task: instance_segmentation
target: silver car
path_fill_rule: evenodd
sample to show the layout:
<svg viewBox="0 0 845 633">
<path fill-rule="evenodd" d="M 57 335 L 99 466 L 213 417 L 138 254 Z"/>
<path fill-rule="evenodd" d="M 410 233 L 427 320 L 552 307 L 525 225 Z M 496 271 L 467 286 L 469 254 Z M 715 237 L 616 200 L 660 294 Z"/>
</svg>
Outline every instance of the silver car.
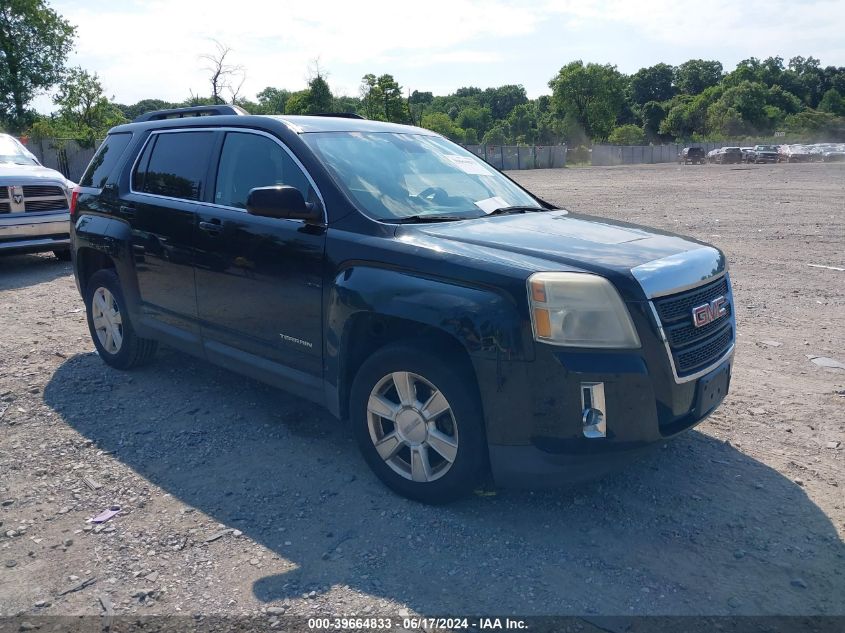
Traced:
<svg viewBox="0 0 845 633">
<path fill-rule="evenodd" d="M 52 251 L 60 260 L 69 260 L 69 204 L 74 184 L 57 171 L 42 166 L 33 154 L 16 139 L 8 134 L 0 134 L 0 254 L 15 252 L 26 253 Z"/>
</svg>

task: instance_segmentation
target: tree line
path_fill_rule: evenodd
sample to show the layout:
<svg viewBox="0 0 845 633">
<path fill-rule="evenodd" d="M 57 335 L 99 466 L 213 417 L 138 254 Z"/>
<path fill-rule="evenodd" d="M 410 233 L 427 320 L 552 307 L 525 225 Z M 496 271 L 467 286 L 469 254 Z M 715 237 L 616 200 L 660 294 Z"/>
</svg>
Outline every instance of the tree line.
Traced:
<svg viewBox="0 0 845 633">
<path fill-rule="evenodd" d="M 550 93 L 530 100 L 521 84 L 483 88 L 467 86 L 445 96 L 403 87 L 392 74 L 364 74 L 357 96 L 333 94 L 325 72 L 316 64 L 304 90 L 267 86 L 251 99 L 240 94 L 247 69 L 231 62 L 232 50 L 216 41 L 216 51 L 200 57 L 208 74 L 209 95 L 191 95 L 180 103 L 148 98 L 133 104 L 121 104 L 106 96 L 98 75 L 81 68 L 64 67 L 75 36 L 75 28 L 41 0 L 7 0 L 0 8 L 0 124 L 6 129 L 39 137 L 73 138 L 93 142 L 113 126 L 149 110 L 229 102 L 256 114 L 312 114 L 330 112 L 357 113 L 367 118 L 423 126 L 462 144 L 554 144 L 585 145 L 595 142 L 630 144 L 768 136 L 778 131 L 809 140 L 845 140 L 845 67 L 825 66 L 815 57 L 745 59 L 728 73 L 719 61 L 695 59 L 676 66 L 659 63 L 626 76 L 613 65 L 573 61 L 563 66 L 548 82 Z M 56 111 L 48 116 L 36 113 L 29 106 L 38 92 L 53 89 Z"/>
</svg>

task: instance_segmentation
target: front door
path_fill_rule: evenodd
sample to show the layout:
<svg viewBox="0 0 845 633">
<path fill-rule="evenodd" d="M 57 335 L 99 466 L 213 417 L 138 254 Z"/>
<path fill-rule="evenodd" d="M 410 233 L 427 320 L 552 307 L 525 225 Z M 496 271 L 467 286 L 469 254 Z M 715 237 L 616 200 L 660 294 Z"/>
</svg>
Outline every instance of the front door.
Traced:
<svg viewBox="0 0 845 633">
<path fill-rule="evenodd" d="M 246 213 L 246 198 L 251 188 L 274 185 L 289 185 L 298 188 L 308 201 L 320 203 L 315 189 L 301 167 L 279 140 L 264 133 L 243 131 L 229 131 L 224 138 L 215 176 L 214 205 L 201 205 L 197 213 L 196 258 L 197 305 L 206 353 L 210 359 L 232 366 L 316 399 L 322 398 L 322 276 L 325 228 L 306 224 L 302 221 L 254 216 Z"/>
</svg>

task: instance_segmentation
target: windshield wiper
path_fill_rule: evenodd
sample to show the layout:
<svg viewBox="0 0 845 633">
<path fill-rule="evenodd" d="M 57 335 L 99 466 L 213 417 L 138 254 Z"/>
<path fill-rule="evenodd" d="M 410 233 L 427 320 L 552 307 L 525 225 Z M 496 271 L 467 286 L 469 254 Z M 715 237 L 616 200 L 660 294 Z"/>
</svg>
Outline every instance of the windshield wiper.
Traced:
<svg viewBox="0 0 845 633">
<path fill-rule="evenodd" d="M 514 206 L 507 206 L 498 208 L 487 214 L 488 216 L 503 215 L 518 213 L 547 211 L 548 209 L 541 207 L 537 207 L 521 205 Z"/>
<path fill-rule="evenodd" d="M 385 222 L 401 224 L 435 222 L 441 222 L 456 221 L 470 219 L 470 216 L 440 215 L 424 215 L 414 215 L 398 218 L 382 220 Z"/>
</svg>

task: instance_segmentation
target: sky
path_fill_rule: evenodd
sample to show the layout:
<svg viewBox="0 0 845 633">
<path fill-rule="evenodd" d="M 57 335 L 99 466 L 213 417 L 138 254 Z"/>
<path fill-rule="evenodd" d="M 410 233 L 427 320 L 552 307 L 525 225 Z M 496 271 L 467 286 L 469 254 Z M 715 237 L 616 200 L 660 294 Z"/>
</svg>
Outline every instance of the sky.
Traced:
<svg viewBox="0 0 845 633">
<path fill-rule="evenodd" d="M 362 75 L 391 73 L 404 89 L 447 94 L 462 86 L 493 86 L 522 83 L 530 98 L 549 93 L 548 82 L 562 66 L 573 60 L 615 64 L 625 74 L 661 62 L 677 64 L 692 58 L 717 59 L 730 71 L 741 60 L 752 57 L 811 55 L 826 65 L 845 66 L 845 0 L 535 0 L 425 0 L 418 2 L 367 0 L 310 0 L 306 2 L 243 0 L 47 0 L 52 7 L 78 28 L 76 46 L 68 61 L 98 74 L 108 95 L 120 103 L 131 104 L 148 97 L 180 102 L 193 94 L 210 95 L 207 66 L 201 55 L 215 51 L 215 40 L 231 49 L 229 60 L 247 70 L 241 94 L 251 99 L 267 85 L 294 90 L 303 89 L 316 60 L 335 94 L 357 96 Z M 33 104 L 42 113 L 53 109 L 48 95 L 43 95 Z"/>
</svg>

